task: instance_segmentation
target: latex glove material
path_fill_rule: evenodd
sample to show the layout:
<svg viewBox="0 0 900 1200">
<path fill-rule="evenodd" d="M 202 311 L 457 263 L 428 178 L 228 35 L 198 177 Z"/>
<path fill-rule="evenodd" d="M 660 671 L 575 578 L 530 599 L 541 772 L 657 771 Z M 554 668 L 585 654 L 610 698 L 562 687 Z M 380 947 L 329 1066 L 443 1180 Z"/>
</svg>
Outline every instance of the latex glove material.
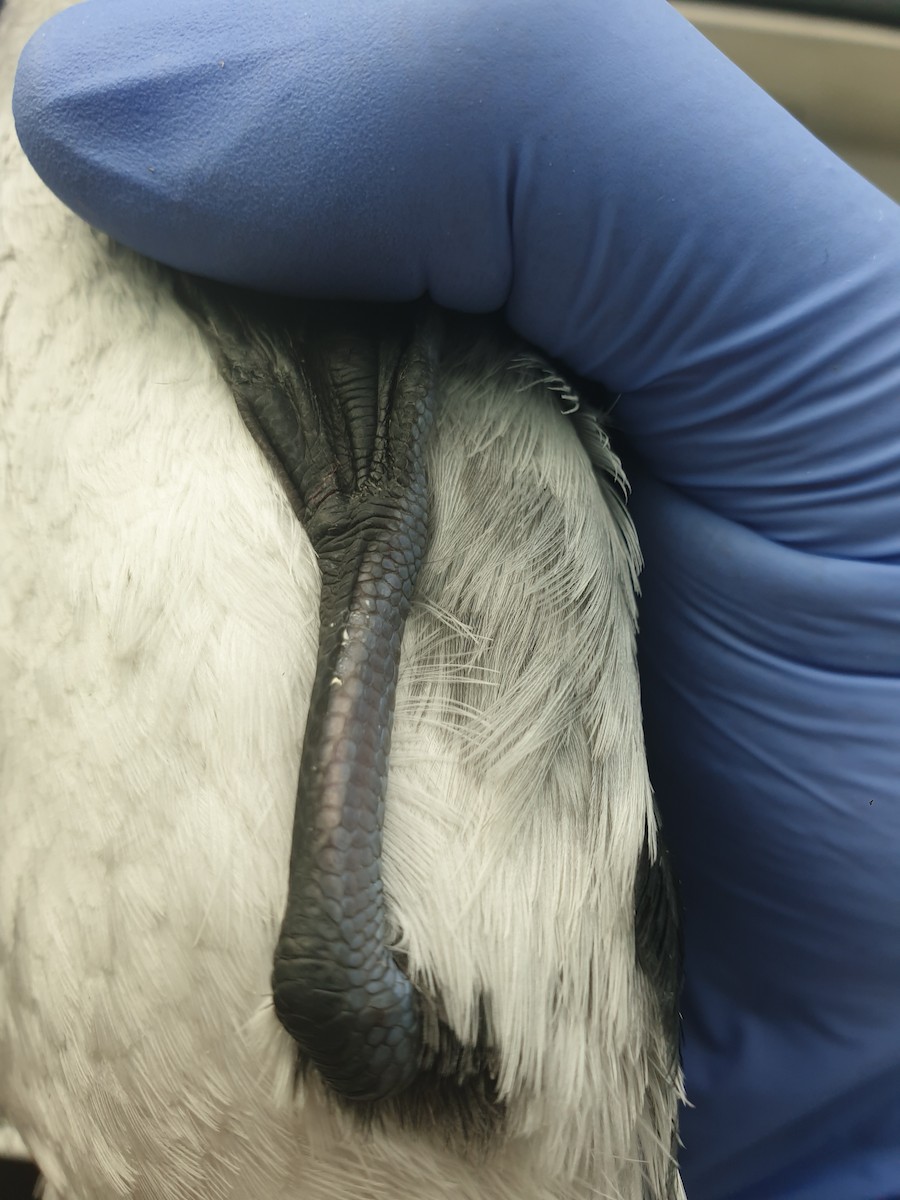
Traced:
<svg viewBox="0 0 900 1200">
<path fill-rule="evenodd" d="M 639 647 L 648 760 L 682 885 L 686 939 L 686 979 L 682 1002 L 687 1093 L 695 1108 L 684 1110 L 682 1168 L 689 1200 L 891 1200 L 900 1196 L 900 922 L 900 815 L 898 805 L 900 683 L 897 678 L 898 588 L 897 567 L 823 558 L 778 547 L 687 500 L 626 463 L 633 484 L 632 509 L 644 550 Z"/>
<path fill-rule="evenodd" d="M 658 476 L 767 536 L 818 552 L 883 559 L 900 557 L 900 442 L 895 401 L 900 385 L 900 221 L 896 207 L 813 140 L 660 0 L 575 1 L 565 4 L 347 0 L 261 0 L 163 0 L 151 6 L 117 0 L 91 0 L 64 13 L 37 35 L 22 61 L 15 105 L 23 146 L 51 187 L 91 222 L 150 255 L 208 274 L 290 290 L 408 298 L 427 290 L 441 303 L 470 310 L 505 309 L 522 334 L 623 396 L 619 419 Z"/>
<path fill-rule="evenodd" d="M 503 306 L 517 330 L 621 395 L 614 415 L 650 474 L 633 465 L 634 509 L 646 554 L 641 649 L 650 762 L 685 889 L 686 925 L 685 1061 L 693 1108 L 685 1112 L 683 1171 L 691 1200 L 879 1200 L 900 1194 L 900 567 L 900 220 L 896 206 L 831 156 L 660 0 L 575 0 L 563 5 L 459 0 L 306 0 L 158 0 L 91 0 L 50 22 L 31 43 L 20 66 L 15 110 L 24 147 L 48 183 L 85 218 L 147 254 L 201 273 L 283 290 L 400 299 L 428 290 L 439 302 L 477 312 Z"/>
</svg>

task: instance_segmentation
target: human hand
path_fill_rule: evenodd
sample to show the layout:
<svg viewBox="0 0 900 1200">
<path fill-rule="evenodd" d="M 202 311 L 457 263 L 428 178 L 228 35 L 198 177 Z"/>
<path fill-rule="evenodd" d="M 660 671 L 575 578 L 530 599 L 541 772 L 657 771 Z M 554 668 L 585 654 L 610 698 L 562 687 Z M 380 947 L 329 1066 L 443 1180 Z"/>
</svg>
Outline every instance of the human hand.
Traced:
<svg viewBox="0 0 900 1200">
<path fill-rule="evenodd" d="M 135 0 L 90 0 L 53 20 L 32 42 L 21 66 L 15 106 L 23 145 L 48 184 L 89 221 L 145 253 L 211 276 L 294 292 L 404 300 L 427 290 L 438 302 L 476 312 L 502 307 L 517 331 L 620 396 L 614 417 L 635 453 L 633 507 L 646 557 L 640 643 L 650 764 L 683 884 L 686 919 L 685 1060 L 693 1109 L 684 1114 L 684 1173 L 691 1198 L 873 1197 L 900 1190 L 900 920 L 897 714 L 900 710 L 900 218 L 896 207 L 840 163 L 715 52 L 661 0 L 553 5 L 395 0 L 297 1 L 161 0 L 149 11 Z"/>
</svg>

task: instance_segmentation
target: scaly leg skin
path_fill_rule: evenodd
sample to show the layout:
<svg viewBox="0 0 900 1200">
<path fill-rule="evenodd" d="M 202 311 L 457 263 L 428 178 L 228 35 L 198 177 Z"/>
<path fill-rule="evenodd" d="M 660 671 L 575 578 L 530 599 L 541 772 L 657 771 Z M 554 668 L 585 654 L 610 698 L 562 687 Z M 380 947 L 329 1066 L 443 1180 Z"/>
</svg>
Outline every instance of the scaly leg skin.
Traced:
<svg viewBox="0 0 900 1200">
<path fill-rule="evenodd" d="M 222 367 L 245 421 L 278 474 L 318 556 L 322 579 L 318 661 L 302 752 L 291 853 L 288 898 L 274 965 L 273 986 L 276 1014 L 336 1093 L 356 1101 L 381 1099 L 403 1090 L 414 1080 L 422 1061 L 421 1019 L 415 989 L 387 949 L 380 863 L 383 813 L 401 638 L 427 539 L 426 440 L 434 406 L 438 339 L 436 318 L 417 309 L 383 310 L 370 306 L 306 304 L 256 297 L 184 278 L 178 282 L 179 298 L 216 344 Z"/>
</svg>

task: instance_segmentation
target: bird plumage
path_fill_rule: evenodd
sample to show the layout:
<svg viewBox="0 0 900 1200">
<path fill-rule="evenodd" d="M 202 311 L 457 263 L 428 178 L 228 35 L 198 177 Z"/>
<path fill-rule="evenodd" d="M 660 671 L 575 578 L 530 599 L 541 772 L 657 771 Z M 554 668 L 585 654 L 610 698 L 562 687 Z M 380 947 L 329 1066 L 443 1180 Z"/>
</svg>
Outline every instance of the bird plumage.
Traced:
<svg viewBox="0 0 900 1200">
<path fill-rule="evenodd" d="M 446 363 L 446 393 L 429 452 L 432 538 L 403 644 L 384 835 L 384 877 L 393 942 L 419 989 L 439 997 L 443 1018 L 463 1045 L 481 1044 L 496 1093 L 452 1119 L 443 1100 L 423 1097 L 419 1122 L 370 1114 L 367 1124 L 333 1103 L 314 1073 L 297 1076 L 295 1047 L 272 1015 L 270 964 L 281 917 L 299 751 L 317 649 L 318 573 L 311 546 L 271 470 L 247 432 L 200 336 L 174 299 L 169 275 L 85 227 L 44 189 L 18 150 L 8 106 L 14 65 L 25 36 L 59 4 L 8 1 L 0 20 L 0 412 L 3 579 L 0 597 L 0 1109 L 15 1123 L 48 1180 L 51 1200 L 230 1198 L 237 1200 L 574 1200 L 681 1196 L 670 1155 L 679 1085 L 666 999 L 636 953 L 635 886 L 644 847 L 657 859 L 656 824 L 644 757 L 634 647 L 636 543 L 617 489 L 618 464 L 588 413 L 567 418 L 541 363 L 488 337 Z"/>
</svg>

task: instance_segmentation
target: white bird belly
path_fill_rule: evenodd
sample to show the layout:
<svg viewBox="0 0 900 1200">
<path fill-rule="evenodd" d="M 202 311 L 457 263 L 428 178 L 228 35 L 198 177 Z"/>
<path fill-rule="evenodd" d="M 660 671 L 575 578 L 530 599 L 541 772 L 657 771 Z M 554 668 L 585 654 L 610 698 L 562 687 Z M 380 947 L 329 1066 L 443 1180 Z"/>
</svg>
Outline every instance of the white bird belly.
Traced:
<svg viewBox="0 0 900 1200">
<path fill-rule="evenodd" d="M 599 487 L 587 454 L 532 365 L 459 361 L 428 452 L 433 509 L 431 546 L 404 642 L 385 821 L 384 882 L 395 941 L 419 987 L 439 990 L 447 1022 L 463 1040 L 488 1029 L 506 1116 L 499 1134 L 479 1148 L 389 1123 L 363 1132 L 312 1077 L 295 1082 L 296 1048 L 272 1014 L 270 975 L 284 900 L 300 745 L 316 658 L 319 579 L 308 539 L 239 416 L 200 336 L 173 300 L 167 275 L 87 229 L 44 189 L 19 152 L 8 107 L 14 61 L 41 8 L 8 0 L 0 43 L 0 517 L 0 1109 L 15 1123 L 59 1200 L 302 1200 L 561 1200 L 679 1196 L 669 1177 L 669 1136 L 678 1092 L 651 987 L 634 959 L 634 880 L 642 844 L 656 832 L 643 754 L 634 648 L 634 539 L 610 485 Z"/>
</svg>

